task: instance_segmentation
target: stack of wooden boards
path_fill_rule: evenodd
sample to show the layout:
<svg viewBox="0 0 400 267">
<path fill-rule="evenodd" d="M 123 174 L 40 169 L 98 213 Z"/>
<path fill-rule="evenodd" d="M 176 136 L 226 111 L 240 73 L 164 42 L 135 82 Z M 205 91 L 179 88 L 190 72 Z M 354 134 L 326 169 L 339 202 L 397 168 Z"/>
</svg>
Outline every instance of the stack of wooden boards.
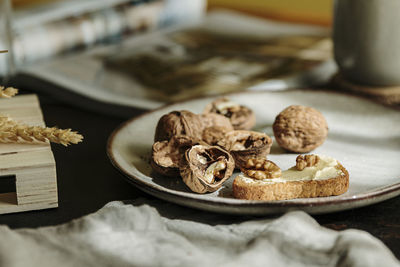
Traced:
<svg viewBox="0 0 400 267">
<path fill-rule="evenodd" d="M 12 183 L 15 183 L 15 189 L 10 192 L 3 192 L 0 187 L 0 214 L 42 209 L 57 207 L 58 205 L 56 170 L 54 157 L 49 143 L 25 144 L 6 144 L 0 143 L 0 180 L 7 180 Z M 9 116 L 16 121 L 26 124 L 31 125 L 45 126 L 41 109 L 36 95 L 24 95 L 6 99 L 0 99 L 0 114 Z"/>
</svg>

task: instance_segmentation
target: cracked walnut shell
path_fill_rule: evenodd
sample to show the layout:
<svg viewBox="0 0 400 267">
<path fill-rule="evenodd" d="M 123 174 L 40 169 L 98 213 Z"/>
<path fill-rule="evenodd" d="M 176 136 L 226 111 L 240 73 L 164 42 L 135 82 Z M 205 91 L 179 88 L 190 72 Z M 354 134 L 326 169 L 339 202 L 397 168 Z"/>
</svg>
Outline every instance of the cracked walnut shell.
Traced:
<svg viewBox="0 0 400 267">
<path fill-rule="evenodd" d="M 187 136 L 182 135 L 178 136 L 174 136 L 169 140 L 159 141 L 154 143 L 152 147 L 152 153 L 151 157 L 150 164 L 153 170 L 160 174 L 171 177 L 178 177 L 180 174 L 179 169 L 179 165 L 182 159 L 184 153 L 187 149 L 196 144 L 198 144 L 202 141 L 197 141 Z"/>
<path fill-rule="evenodd" d="M 226 142 L 226 134 L 232 130 L 225 127 L 217 126 L 212 126 L 214 127 L 209 127 L 205 128 L 202 134 L 202 140 L 208 144 L 211 145 L 216 145 L 222 147 Z"/>
<path fill-rule="evenodd" d="M 267 134 L 253 131 L 239 130 L 227 132 L 226 137 L 227 142 L 224 147 L 231 153 L 235 160 L 236 168 L 240 168 L 245 166 L 248 159 L 255 158 L 266 158 L 270 151 L 272 144 L 272 140 Z"/>
<path fill-rule="evenodd" d="M 289 151 L 301 153 L 309 152 L 321 145 L 325 140 L 328 134 L 328 125 L 323 115 L 317 110 L 313 108 L 299 105 L 292 105 L 283 110 L 276 118 L 273 127 L 274 135 L 277 142 L 281 147 Z"/>
<path fill-rule="evenodd" d="M 233 157 L 228 152 L 217 146 L 199 145 L 195 145 L 186 151 L 180 169 L 180 173 L 184 183 L 194 192 L 200 193 L 213 192 L 220 188 L 225 181 L 232 175 L 235 163 Z"/>
<path fill-rule="evenodd" d="M 203 112 L 204 114 L 211 113 L 221 114 L 229 119 L 232 125 L 235 130 L 250 130 L 255 124 L 256 120 L 255 115 L 253 111 L 247 107 L 233 102 L 226 98 L 219 98 L 214 101 L 206 106 Z"/>
</svg>

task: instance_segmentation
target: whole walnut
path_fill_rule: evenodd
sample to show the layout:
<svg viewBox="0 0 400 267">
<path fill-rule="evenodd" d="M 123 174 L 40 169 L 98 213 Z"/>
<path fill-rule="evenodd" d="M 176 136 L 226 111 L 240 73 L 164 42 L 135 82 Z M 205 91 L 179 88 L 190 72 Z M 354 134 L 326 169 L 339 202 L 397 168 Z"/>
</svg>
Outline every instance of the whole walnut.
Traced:
<svg viewBox="0 0 400 267">
<path fill-rule="evenodd" d="M 201 116 L 185 110 L 179 111 L 173 111 L 165 115 L 160 118 L 156 127 L 155 135 L 154 140 L 156 143 L 157 141 L 170 140 L 173 136 L 180 135 L 186 135 L 194 138 L 195 139 L 201 140 L 202 132 L 204 128 L 203 124 L 203 120 Z"/>
<path fill-rule="evenodd" d="M 309 152 L 321 145 L 325 140 L 328 134 L 328 125 L 323 115 L 317 110 L 313 108 L 299 105 L 292 105 L 283 110 L 276 118 L 273 127 L 274 135 L 277 142 L 282 148 L 292 152 L 304 153 Z"/>
</svg>

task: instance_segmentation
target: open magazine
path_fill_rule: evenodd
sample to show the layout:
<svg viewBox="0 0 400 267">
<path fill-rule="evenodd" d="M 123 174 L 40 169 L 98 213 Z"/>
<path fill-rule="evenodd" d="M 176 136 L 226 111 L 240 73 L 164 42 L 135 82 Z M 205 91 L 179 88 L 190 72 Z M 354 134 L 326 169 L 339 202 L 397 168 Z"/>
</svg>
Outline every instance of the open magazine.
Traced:
<svg viewBox="0 0 400 267">
<path fill-rule="evenodd" d="M 213 11 L 199 21 L 192 21 L 167 29 L 130 38 L 116 45 L 102 45 L 87 51 L 68 55 L 40 62 L 20 69 L 20 82 L 36 90 L 44 90 L 55 95 L 66 95 L 69 91 L 75 100 L 80 96 L 101 108 L 102 104 L 110 106 L 150 109 L 172 102 L 205 95 L 212 95 L 242 90 L 285 89 L 289 87 L 304 87 L 317 83 L 334 72 L 334 66 L 330 63 L 331 55 L 331 43 L 327 29 L 314 26 L 296 25 L 260 19 L 229 11 Z"/>
</svg>

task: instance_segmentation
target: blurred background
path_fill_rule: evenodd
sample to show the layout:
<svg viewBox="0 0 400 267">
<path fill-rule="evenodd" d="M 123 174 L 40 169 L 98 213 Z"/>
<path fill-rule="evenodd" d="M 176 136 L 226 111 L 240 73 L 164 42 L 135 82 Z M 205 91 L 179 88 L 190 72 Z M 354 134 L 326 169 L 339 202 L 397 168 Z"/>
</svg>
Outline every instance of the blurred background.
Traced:
<svg viewBox="0 0 400 267">
<path fill-rule="evenodd" d="M 330 25 L 332 16 L 332 0 L 267 0 L 269 1 L 261 0 L 249 0 L 245 1 L 237 0 L 208 0 L 208 8 L 215 8 L 220 7 L 229 8 L 249 13 L 255 15 L 284 20 L 300 22 L 313 23 L 325 25 Z M 50 2 L 55 2 L 55 0 L 13 0 L 12 4 L 16 9 L 39 4 L 44 4 Z"/>
<path fill-rule="evenodd" d="M 3 78 L 3 82 L 37 91 L 56 92 L 55 87 L 102 102 L 139 107 L 145 109 L 154 108 L 166 103 L 202 95 L 216 94 L 251 88 L 284 89 L 290 87 L 303 87 L 315 84 L 314 77 L 326 79 L 334 70 L 332 66 L 316 74 L 298 75 L 331 59 L 330 26 L 332 22 L 332 0 L 246 0 L 79 0 L 1 0 L 0 50 L 7 49 L 9 53 L 0 55 L 0 74 Z M 222 9 L 231 11 L 217 13 Z"/>
<path fill-rule="evenodd" d="M 306 23 L 327 26 L 331 26 L 332 14 L 332 0 L 271 0 L 267 1 L 259 0 L 242 1 L 238 0 L 191 0 L 187 1 L 133 0 L 101 0 L 97 1 L 89 0 L 0 0 L 2 15 L 2 36 L 9 36 L 0 40 L 1 47 L 10 48 L 10 41 L 14 42 L 12 48 L 16 65 L 28 62 L 81 46 L 89 46 L 97 42 L 113 38 L 122 33 L 126 35 L 136 30 L 150 27 L 156 23 L 156 13 L 160 12 L 160 2 L 171 7 L 167 18 L 157 19 L 160 26 L 176 23 L 181 23 L 187 19 L 191 19 L 190 15 L 199 15 L 201 9 L 211 10 L 223 8 L 235 10 L 256 16 L 277 20 L 298 23 Z M 64 38 L 60 37 L 61 32 Z"/>
<path fill-rule="evenodd" d="M 237 0 L 208 0 L 209 8 L 223 7 L 237 10 L 249 13 L 254 15 L 281 20 L 295 22 L 316 24 L 330 26 L 332 21 L 332 11 L 333 5 L 332 0 L 270 0 L 266 1 L 260 0 L 249 0 L 245 1 Z"/>
</svg>

